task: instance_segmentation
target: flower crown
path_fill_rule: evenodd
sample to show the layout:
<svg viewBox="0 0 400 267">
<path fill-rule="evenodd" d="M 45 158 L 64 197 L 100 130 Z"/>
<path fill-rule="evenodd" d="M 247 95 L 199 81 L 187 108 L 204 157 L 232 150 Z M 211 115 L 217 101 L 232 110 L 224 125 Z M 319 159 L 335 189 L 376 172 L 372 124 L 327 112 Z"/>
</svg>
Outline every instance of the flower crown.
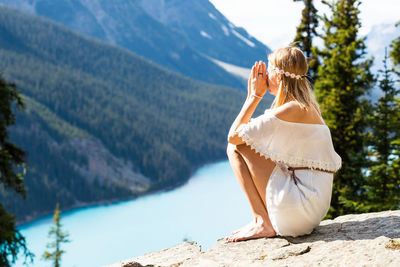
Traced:
<svg viewBox="0 0 400 267">
<path fill-rule="evenodd" d="M 297 75 L 293 73 L 288 72 L 280 69 L 269 62 L 268 63 L 268 64 L 272 69 L 281 74 L 283 74 L 288 77 L 299 79 L 303 79 L 301 78 L 306 77 L 306 75 Z"/>
</svg>

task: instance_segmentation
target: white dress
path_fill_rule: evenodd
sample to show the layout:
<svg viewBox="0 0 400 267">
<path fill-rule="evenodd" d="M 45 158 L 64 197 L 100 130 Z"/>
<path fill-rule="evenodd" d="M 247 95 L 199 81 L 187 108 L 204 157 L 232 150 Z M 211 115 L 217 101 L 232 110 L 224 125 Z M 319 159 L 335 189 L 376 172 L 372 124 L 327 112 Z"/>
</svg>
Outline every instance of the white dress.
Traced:
<svg viewBox="0 0 400 267">
<path fill-rule="evenodd" d="M 277 234 L 281 236 L 298 236 L 311 233 L 314 229 L 326 215 L 330 206 L 334 174 L 317 170 L 316 168 L 335 172 L 341 168 L 341 157 L 334 151 L 330 130 L 327 125 L 302 123 L 285 121 L 274 116 L 271 109 L 267 109 L 264 114 L 252 119 L 246 124 L 240 125 L 237 130 L 239 136 L 244 142 L 261 155 L 274 161 L 276 165 L 270 176 L 267 186 L 266 195 L 267 208 L 272 225 Z M 288 170 L 288 166 L 293 167 L 309 167 L 313 169 L 295 170 L 295 174 L 299 179 L 296 184 L 291 177 L 292 172 Z"/>
</svg>

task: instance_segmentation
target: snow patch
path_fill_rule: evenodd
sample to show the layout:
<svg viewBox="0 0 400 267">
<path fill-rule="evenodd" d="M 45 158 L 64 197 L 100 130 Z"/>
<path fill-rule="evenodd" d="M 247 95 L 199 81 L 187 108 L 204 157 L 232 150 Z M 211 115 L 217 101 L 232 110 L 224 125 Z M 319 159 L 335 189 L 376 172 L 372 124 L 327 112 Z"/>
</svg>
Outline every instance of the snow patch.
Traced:
<svg viewBox="0 0 400 267">
<path fill-rule="evenodd" d="M 213 14 L 209 13 L 208 12 L 209 17 L 213 19 L 213 20 L 217 20 L 215 16 Z"/>
<path fill-rule="evenodd" d="M 223 30 L 225 35 L 228 36 L 230 35 L 228 28 L 224 25 L 221 25 L 222 30 Z"/>
<path fill-rule="evenodd" d="M 228 63 L 222 61 L 209 57 L 208 58 L 228 72 L 234 75 L 246 80 L 248 79 L 251 72 L 251 69 L 249 68 L 242 67 Z"/>
<path fill-rule="evenodd" d="M 207 38 L 212 39 L 212 37 L 210 35 L 203 31 L 200 31 L 200 33 L 203 37 Z"/>
<path fill-rule="evenodd" d="M 232 23 L 228 22 L 230 23 L 228 24 L 230 28 L 235 28 L 235 27 Z"/>
<path fill-rule="evenodd" d="M 237 32 L 238 31 L 233 30 L 232 29 L 232 33 L 239 38 L 244 42 L 251 47 L 255 47 L 255 44 Z"/>
</svg>

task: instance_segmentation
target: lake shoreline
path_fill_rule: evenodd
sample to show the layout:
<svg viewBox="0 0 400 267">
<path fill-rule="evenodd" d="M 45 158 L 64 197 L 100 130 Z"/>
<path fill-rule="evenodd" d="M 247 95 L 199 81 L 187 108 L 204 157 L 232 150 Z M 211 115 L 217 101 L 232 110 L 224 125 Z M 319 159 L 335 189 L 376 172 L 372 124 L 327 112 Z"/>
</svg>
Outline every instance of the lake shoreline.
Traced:
<svg viewBox="0 0 400 267">
<path fill-rule="evenodd" d="M 77 209 L 83 208 L 92 207 L 103 205 L 115 204 L 119 202 L 129 201 L 155 194 L 164 193 L 177 189 L 185 185 L 189 182 L 190 178 L 200 169 L 208 165 L 213 164 L 227 160 L 222 159 L 220 160 L 216 160 L 204 163 L 199 166 L 193 168 L 190 174 L 187 179 L 182 180 L 177 183 L 164 188 L 158 189 L 149 189 L 149 190 L 132 197 L 116 198 L 106 200 L 102 200 L 89 202 L 81 202 L 71 206 L 69 208 L 60 210 L 60 213 L 71 211 Z M 50 215 L 54 215 L 54 211 L 50 212 L 43 212 L 35 214 L 36 215 L 25 216 L 25 218 L 16 221 L 16 225 L 17 227 L 32 223 L 37 220 Z"/>
<path fill-rule="evenodd" d="M 67 253 L 63 256 L 63 263 L 67 266 L 101 266 L 166 248 L 182 243 L 184 240 L 197 242 L 204 249 L 212 248 L 217 240 L 229 234 L 232 229 L 236 229 L 250 221 L 252 216 L 248 208 L 248 204 L 228 161 L 224 157 L 222 161 L 199 169 L 184 186 L 170 192 L 158 194 L 153 194 L 137 200 L 122 202 L 115 204 L 76 209 L 70 212 L 65 212 L 61 214 L 63 229 L 68 232 L 71 242 L 62 246 Z M 53 217 L 49 215 L 24 226 L 18 229 L 25 239 L 30 251 L 36 255 L 43 255 L 49 242 L 48 235 L 49 229 L 54 226 Z M 37 258 L 31 267 L 41 267 L 47 264 L 45 260 Z M 23 267 L 23 257 L 15 263 L 15 267 Z"/>
</svg>

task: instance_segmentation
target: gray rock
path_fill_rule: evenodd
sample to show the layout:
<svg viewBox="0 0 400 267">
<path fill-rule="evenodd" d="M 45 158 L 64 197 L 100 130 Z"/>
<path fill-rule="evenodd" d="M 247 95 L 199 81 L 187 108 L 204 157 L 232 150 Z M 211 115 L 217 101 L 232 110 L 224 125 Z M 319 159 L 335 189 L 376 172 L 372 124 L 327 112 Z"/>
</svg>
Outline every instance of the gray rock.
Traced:
<svg viewBox="0 0 400 267">
<path fill-rule="evenodd" d="M 201 247 L 195 242 L 184 242 L 176 246 L 110 265 L 108 267 L 161 266 L 176 267 L 201 266 L 326 266 L 400 266 L 400 210 L 361 214 L 353 214 L 340 216 L 332 220 L 324 220 L 311 234 L 298 237 L 286 237 L 278 236 L 270 238 L 262 238 L 236 242 L 226 242 L 224 238 L 218 239 L 214 247 L 205 251 L 201 251 Z"/>
<path fill-rule="evenodd" d="M 107 266 L 109 267 L 140 267 L 144 266 L 148 267 L 153 266 L 178 266 L 188 259 L 193 258 L 201 254 L 201 249 L 199 245 L 195 242 L 185 242 L 173 247 L 164 249 L 156 252 L 151 252 L 139 257 L 129 260 L 122 261 L 118 263 Z"/>
</svg>

